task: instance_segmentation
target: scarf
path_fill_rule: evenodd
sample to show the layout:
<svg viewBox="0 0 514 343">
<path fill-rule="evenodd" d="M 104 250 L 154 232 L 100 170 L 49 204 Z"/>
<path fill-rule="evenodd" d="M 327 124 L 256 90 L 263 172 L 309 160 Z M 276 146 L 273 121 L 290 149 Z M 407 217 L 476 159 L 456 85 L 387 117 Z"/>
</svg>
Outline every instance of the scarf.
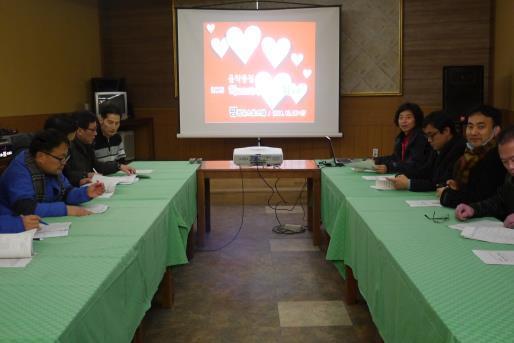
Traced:
<svg viewBox="0 0 514 343">
<path fill-rule="evenodd" d="M 468 184 L 470 172 L 479 161 L 481 161 L 490 150 L 496 148 L 497 144 L 495 139 L 491 139 L 488 143 L 482 146 L 476 147 L 472 149 L 468 146 L 463 154 L 457 161 L 454 172 L 454 179 L 457 183 L 459 189 L 460 189 Z"/>
<path fill-rule="evenodd" d="M 32 181 L 34 188 L 37 202 L 43 202 L 45 195 L 45 174 L 40 170 L 35 161 L 33 156 L 26 150 L 25 157 L 25 163 L 31 175 Z M 62 201 L 65 196 L 65 190 L 64 185 L 60 177 L 56 176 L 59 183 L 59 188 L 60 188 L 58 201 Z"/>
</svg>

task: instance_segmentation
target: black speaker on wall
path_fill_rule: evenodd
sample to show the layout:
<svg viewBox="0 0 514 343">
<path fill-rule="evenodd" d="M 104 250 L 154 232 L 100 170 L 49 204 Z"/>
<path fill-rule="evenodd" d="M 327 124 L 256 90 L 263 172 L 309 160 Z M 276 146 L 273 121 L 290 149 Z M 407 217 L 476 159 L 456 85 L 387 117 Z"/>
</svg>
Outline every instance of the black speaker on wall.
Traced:
<svg viewBox="0 0 514 343">
<path fill-rule="evenodd" d="M 475 107 L 483 104 L 484 98 L 484 65 L 474 65 L 472 66 L 443 66 L 443 106 L 444 110 L 455 118 L 456 121 L 460 121 L 461 117 L 471 110 Z"/>
</svg>

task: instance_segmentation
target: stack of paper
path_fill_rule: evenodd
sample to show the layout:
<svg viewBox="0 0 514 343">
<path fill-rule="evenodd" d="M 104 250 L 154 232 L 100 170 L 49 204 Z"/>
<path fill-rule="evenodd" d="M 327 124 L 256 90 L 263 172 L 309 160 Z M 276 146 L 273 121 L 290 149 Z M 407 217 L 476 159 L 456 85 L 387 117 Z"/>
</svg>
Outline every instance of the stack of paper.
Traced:
<svg viewBox="0 0 514 343">
<path fill-rule="evenodd" d="M 465 238 L 495 243 L 510 244 L 514 244 L 514 230 L 509 229 L 505 228 L 491 227 L 468 227 L 461 231 L 461 236 Z"/>
<path fill-rule="evenodd" d="M 102 204 L 87 204 L 82 206 L 83 207 L 89 211 L 95 214 L 100 214 L 106 212 L 109 207 L 108 205 Z"/>
<path fill-rule="evenodd" d="M 482 228 L 480 227 L 489 228 L 503 228 L 503 222 L 492 220 L 480 220 L 478 221 L 474 221 L 463 223 L 451 225 L 448 226 L 453 229 L 461 230 L 461 231 L 467 228 Z"/>
<path fill-rule="evenodd" d="M 347 163 L 347 166 L 351 167 L 353 170 L 358 171 L 367 171 L 374 172 L 374 169 L 375 165 L 374 160 L 370 159 L 366 159 L 358 160 L 360 159 L 356 159 L 351 161 L 353 162 Z"/>
<path fill-rule="evenodd" d="M 440 200 L 436 199 L 434 200 L 406 200 L 406 203 L 411 207 L 441 207 Z"/>
<path fill-rule="evenodd" d="M 483 262 L 487 264 L 504 265 L 514 265 L 514 251 L 497 251 L 477 250 L 473 250 L 473 253 L 480 258 Z"/>
<path fill-rule="evenodd" d="M 15 234 L 0 234 L 0 267 L 24 267 L 32 260 L 32 241 L 37 230 L 30 230 Z"/>
<path fill-rule="evenodd" d="M 39 239 L 49 238 L 54 237 L 61 237 L 68 236 L 71 222 L 62 222 L 58 223 L 51 223 L 47 225 L 43 224 L 40 224 L 40 229 L 35 233 L 34 238 Z"/>
<path fill-rule="evenodd" d="M 387 178 L 394 178 L 394 174 L 385 174 L 383 175 L 364 175 L 361 177 L 365 180 L 370 181 L 375 181 L 380 178 L 386 177 Z"/>
<path fill-rule="evenodd" d="M 377 177 L 375 181 L 375 185 L 371 185 L 370 187 L 378 190 L 395 190 L 393 182 L 383 176 L 379 176 L 381 177 Z"/>
</svg>

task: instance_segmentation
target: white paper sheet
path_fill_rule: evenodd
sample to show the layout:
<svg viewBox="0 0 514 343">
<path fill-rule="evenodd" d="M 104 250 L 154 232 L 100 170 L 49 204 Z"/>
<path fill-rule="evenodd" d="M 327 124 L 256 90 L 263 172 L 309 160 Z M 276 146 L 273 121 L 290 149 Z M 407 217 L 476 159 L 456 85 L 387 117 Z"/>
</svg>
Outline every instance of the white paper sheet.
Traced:
<svg viewBox="0 0 514 343">
<path fill-rule="evenodd" d="M 374 160 L 370 159 L 367 159 L 363 160 L 352 160 L 352 162 L 348 163 L 347 166 L 358 169 L 363 170 L 373 170 L 373 168 L 375 165 Z"/>
<path fill-rule="evenodd" d="M 136 175 L 144 175 L 151 174 L 153 173 L 153 169 L 137 169 L 136 171 Z"/>
<path fill-rule="evenodd" d="M 60 222 L 56 223 L 50 223 L 49 225 L 41 224 L 39 229 L 34 236 L 34 238 L 40 239 L 56 237 L 61 237 L 68 236 L 71 222 Z"/>
<path fill-rule="evenodd" d="M 484 241 L 493 243 L 510 244 L 514 244 L 514 230 L 505 228 L 491 227 L 469 227 L 462 230 L 461 235 L 462 237 L 470 239 Z"/>
<path fill-rule="evenodd" d="M 108 210 L 109 206 L 104 204 L 88 204 L 81 207 L 83 207 L 89 211 L 95 214 L 100 214 L 105 212 Z"/>
<path fill-rule="evenodd" d="M 434 200 L 406 200 L 406 203 L 411 207 L 442 207 L 440 203 L 440 200 L 436 199 Z"/>
<path fill-rule="evenodd" d="M 101 198 L 106 199 L 111 198 L 113 196 L 114 192 L 104 192 L 103 194 L 97 197 L 97 198 Z"/>
<path fill-rule="evenodd" d="M 483 262 L 487 264 L 502 265 L 514 265 L 514 251 L 499 251 L 477 250 L 473 250 L 473 253 L 480 258 Z"/>
<path fill-rule="evenodd" d="M 6 258 L 9 259 L 28 258 L 32 256 L 32 241 L 37 230 L 33 229 L 34 230 L 25 231 L 20 233 L 12 234 L 0 234 L 0 259 Z"/>
<path fill-rule="evenodd" d="M 394 174 L 386 174 L 382 175 L 364 175 L 361 177 L 365 180 L 370 181 L 375 181 L 378 179 L 376 178 L 386 177 L 393 178 L 394 176 Z"/>
<path fill-rule="evenodd" d="M 94 174 L 92 181 L 94 183 L 98 182 L 102 182 L 104 185 L 105 189 L 105 193 L 114 193 L 116 186 L 119 181 L 116 179 L 98 174 Z"/>
<path fill-rule="evenodd" d="M 486 227 L 490 227 L 503 228 L 503 222 L 491 220 L 481 220 L 477 221 L 472 221 L 458 224 L 450 225 L 449 226 L 450 228 L 463 231 L 465 228 Z"/>
<path fill-rule="evenodd" d="M 0 268 L 23 268 L 31 262 L 32 258 L 33 257 L 28 257 L 26 258 L 7 259 L 1 258 L 0 261 Z"/>
</svg>

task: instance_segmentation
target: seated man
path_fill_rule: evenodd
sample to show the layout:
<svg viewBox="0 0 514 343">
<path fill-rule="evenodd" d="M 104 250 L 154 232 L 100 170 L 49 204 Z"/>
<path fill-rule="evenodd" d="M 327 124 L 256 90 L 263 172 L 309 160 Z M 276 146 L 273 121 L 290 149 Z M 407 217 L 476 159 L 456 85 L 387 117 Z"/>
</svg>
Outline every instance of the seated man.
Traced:
<svg viewBox="0 0 514 343">
<path fill-rule="evenodd" d="M 78 126 L 75 140 L 71 141 L 70 148 L 71 156 L 69 162 L 64 169 L 64 173 L 73 185 L 80 186 L 87 180 L 91 177 L 94 172 L 98 172 L 102 174 L 110 174 L 122 171 L 128 174 L 135 172 L 134 168 L 124 164 L 121 164 L 115 161 L 105 162 L 98 161 L 93 150 L 93 143 L 97 134 L 97 128 L 96 115 L 87 111 L 80 111 L 73 114 Z"/>
<path fill-rule="evenodd" d="M 26 230 L 37 229 L 39 226 L 40 221 L 40 217 L 35 215 L 19 216 L 15 216 L 11 214 L 12 212 L 3 206 L 0 205 L 0 234 L 13 233 L 17 233 L 22 232 Z"/>
<path fill-rule="evenodd" d="M 74 119 L 70 115 L 64 114 L 59 114 L 50 117 L 46 120 L 44 125 L 44 129 L 54 129 L 59 131 L 65 134 L 70 142 L 75 139 L 76 132 L 78 128 L 76 123 Z"/>
<path fill-rule="evenodd" d="M 57 114 L 50 117 L 45 121 L 44 128 L 45 130 L 50 128 L 55 129 L 64 133 L 68 138 L 71 142 L 74 138 L 77 127 L 73 119 L 69 115 L 63 114 Z M 36 133 L 30 132 L 22 132 L 9 137 L 9 139 L 13 147 L 14 156 L 18 155 L 22 151 L 29 148 L 31 142 L 35 134 Z"/>
<path fill-rule="evenodd" d="M 478 217 L 491 216 L 503 221 L 506 228 L 514 228 L 514 185 L 513 181 L 514 171 L 514 127 L 512 126 L 501 132 L 498 138 L 498 148 L 500 159 L 508 173 L 503 186 L 500 187 L 495 195 L 483 201 L 473 203 L 469 205 L 465 204 L 459 204 L 454 212 L 458 220 L 465 220 L 474 217 Z"/>
<path fill-rule="evenodd" d="M 0 178 L 0 205 L 8 208 L 17 215 L 26 215 L 35 214 L 41 217 L 60 216 L 81 216 L 91 214 L 87 210 L 77 205 L 103 194 L 105 186 L 99 182 L 88 187 L 76 188 L 72 187 L 67 179 L 62 174 L 62 170 L 68 159 L 68 141 L 65 135 L 53 129 L 37 132 L 28 150 L 23 151 L 13 160 Z"/>
<path fill-rule="evenodd" d="M 114 106 L 105 106 L 101 108 L 100 119 L 99 117 L 100 128 L 94 142 L 95 154 L 98 161 L 105 162 L 115 161 L 122 164 L 126 164 L 125 157 L 126 159 L 124 144 L 121 136 L 117 133 L 120 125 L 121 114 L 118 108 Z"/>
<path fill-rule="evenodd" d="M 440 197 L 440 201 L 443 206 L 455 208 L 458 204 L 463 203 L 467 204 L 483 200 L 492 196 L 504 181 L 505 171 L 500 160 L 495 137 L 500 132 L 501 115 L 500 111 L 490 106 L 481 106 L 470 112 L 466 119 L 466 130 L 467 146 L 465 152 L 456 163 L 453 175 L 453 179 L 448 180 L 446 186 L 437 189 L 437 193 Z"/>
<path fill-rule="evenodd" d="M 433 149 L 433 151 L 429 157 L 427 163 L 410 178 L 404 175 L 399 175 L 392 179 L 395 189 L 406 189 L 417 192 L 432 191 L 436 190 L 437 185 L 445 185 L 447 180 L 451 179 L 454 165 L 464 152 L 466 145 L 466 140 L 457 134 L 452 118 L 442 111 L 436 111 L 431 113 L 424 118 L 422 126 L 423 131 Z"/>
</svg>

